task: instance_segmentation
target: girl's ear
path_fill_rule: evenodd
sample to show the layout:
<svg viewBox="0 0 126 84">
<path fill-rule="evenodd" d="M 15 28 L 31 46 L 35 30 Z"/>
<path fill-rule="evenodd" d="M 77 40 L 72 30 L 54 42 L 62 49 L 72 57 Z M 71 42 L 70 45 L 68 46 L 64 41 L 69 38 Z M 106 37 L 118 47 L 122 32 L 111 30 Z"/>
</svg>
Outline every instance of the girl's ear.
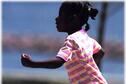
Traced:
<svg viewBox="0 0 126 84">
<path fill-rule="evenodd" d="M 69 22 L 74 21 L 78 21 L 79 20 L 79 16 L 76 14 L 72 14 L 74 15 L 69 16 L 69 20 L 68 18 Z"/>
<path fill-rule="evenodd" d="M 78 19 L 78 17 L 75 13 L 73 16 L 74 19 Z"/>
<path fill-rule="evenodd" d="M 71 25 L 73 25 L 75 27 L 80 27 L 81 26 L 80 23 L 81 25 L 80 20 L 81 22 L 79 15 L 78 17 L 75 13 L 72 17 L 71 15 L 71 20 L 69 21 Z"/>
<path fill-rule="evenodd" d="M 72 24 L 75 24 L 76 22 L 76 15 L 72 15 L 70 18 L 70 21 L 68 21 Z"/>
<path fill-rule="evenodd" d="M 74 14 L 73 17 L 73 21 L 75 21 L 77 23 L 81 22 L 80 21 L 80 19 L 78 15 Z"/>
</svg>

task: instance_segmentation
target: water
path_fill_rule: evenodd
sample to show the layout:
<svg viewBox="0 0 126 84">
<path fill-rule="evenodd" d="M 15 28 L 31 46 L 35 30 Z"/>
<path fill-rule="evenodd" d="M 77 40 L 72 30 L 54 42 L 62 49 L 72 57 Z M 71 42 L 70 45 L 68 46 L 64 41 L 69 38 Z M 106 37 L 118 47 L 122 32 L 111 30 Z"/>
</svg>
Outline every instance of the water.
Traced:
<svg viewBox="0 0 126 84">
<path fill-rule="evenodd" d="M 27 68 L 22 66 L 20 60 L 20 54 L 22 53 L 18 52 L 15 52 L 11 53 L 3 52 L 2 61 L 3 69 L 2 67 L 3 71 L 10 70 L 12 71 L 15 70 L 13 71 L 18 70 L 16 71 L 20 70 L 20 71 L 22 70 L 31 71 L 33 70 L 39 72 L 37 71 L 41 72 L 43 70 L 46 72 L 46 69 L 31 69 Z M 106 73 L 119 74 L 123 75 L 124 73 L 124 64 L 122 60 L 116 60 L 118 59 L 113 60 L 113 59 L 106 58 L 104 59 L 103 60 L 102 65 L 102 69 L 103 73 Z M 32 59 L 37 61 L 38 60 L 47 60 L 51 58 L 53 58 L 51 57 L 56 55 L 53 53 L 44 53 L 42 54 L 31 54 Z M 65 70 L 63 66 L 60 68 L 56 70 L 60 71 L 64 71 Z M 51 69 L 47 69 L 47 71 L 49 70 Z"/>
<path fill-rule="evenodd" d="M 13 53 L 9 52 L 11 53 L 4 52 L 2 58 L 2 66 L 3 72 L 7 72 L 5 71 L 9 72 L 7 71 L 13 72 L 17 71 L 21 72 L 25 71 L 26 72 L 41 73 L 53 72 L 53 73 L 57 72 L 61 72 L 65 73 L 65 70 L 63 66 L 61 68 L 54 70 L 47 69 L 43 69 L 39 68 L 40 69 L 29 68 L 23 67 L 21 63 L 20 58 L 21 53 L 19 52 L 11 52 Z M 48 60 L 48 59 L 53 57 L 51 55 L 55 56 L 54 55 L 53 53 L 46 54 L 42 53 L 44 54 L 31 54 L 32 59 L 37 61 L 41 60 L 39 61 L 44 60 Z"/>
<path fill-rule="evenodd" d="M 22 53 L 18 52 L 15 52 L 11 53 L 3 52 L 2 59 L 2 63 L 3 67 L 2 65 L 3 76 L 8 77 L 24 78 L 29 78 L 36 77 L 34 78 L 42 80 L 40 79 L 44 78 L 51 79 L 58 81 L 56 80 L 63 80 L 68 81 L 69 78 L 68 77 L 67 72 L 65 68 L 63 66 L 57 69 L 52 69 L 36 68 L 27 68 L 22 66 L 20 60 L 20 54 Z M 110 84 L 124 84 L 124 63 L 122 61 L 109 59 L 107 58 L 106 57 L 103 61 L 102 66 L 102 71 L 103 75 L 108 82 Z M 53 58 L 51 57 L 56 55 L 53 53 L 49 53 L 37 54 L 31 53 L 33 61 L 34 60 L 46 60 L 50 58 Z"/>
</svg>

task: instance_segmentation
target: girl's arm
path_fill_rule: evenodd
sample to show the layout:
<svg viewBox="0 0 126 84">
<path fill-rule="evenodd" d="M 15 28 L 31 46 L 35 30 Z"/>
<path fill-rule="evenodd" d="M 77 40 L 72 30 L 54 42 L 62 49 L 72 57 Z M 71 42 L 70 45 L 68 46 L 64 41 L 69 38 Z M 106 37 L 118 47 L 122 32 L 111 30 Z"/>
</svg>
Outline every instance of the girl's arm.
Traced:
<svg viewBox="0 0 126 84">
<path fill-rule="evenodd" d="M 56 57 L 53 59 L 45 61 L 39 61 L 39 62 L 31 60 L 30 56 L 26 54 L 22 54 L 21 57 L 21 61 L 22 65 L 26 67 L 39 68 L 45 68 L 54 69 L 59 67 L 63 65 L 65 61 L 62 59 L 58 57 Z"/>
<path fill-rule="evenodd" d="M 104 50 L 102 49 L 100 49 L 97 53 L 93 54 L 93 57 L 95 61 L 98 66 L 101 66 L 99 65 L 100 63 L 100 62 L 104 55 Z"/>
</svg>

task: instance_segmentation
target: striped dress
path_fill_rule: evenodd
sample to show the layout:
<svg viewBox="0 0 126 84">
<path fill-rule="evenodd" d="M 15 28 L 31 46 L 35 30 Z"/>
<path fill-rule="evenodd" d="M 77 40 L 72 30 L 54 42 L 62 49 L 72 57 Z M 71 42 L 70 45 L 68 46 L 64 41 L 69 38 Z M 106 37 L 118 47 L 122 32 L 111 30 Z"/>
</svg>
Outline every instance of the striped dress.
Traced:
<svg viewBox="0 0 126 84">
<path fill-rule="evenodd" d="M 88 36 L 86 32 L 82 29 L 81 30 L 74 33 L 68 36 L 65 41 L 63 46 L 59 51 L 57 55 L 57 57 L 59 57 L 65 60 L 66 61 L 65 64 L 64 64 L 67 70 L 70 82 L 70 84 L 107 84 L 106 80 L 104 78 L 98 68 L 93 58 L 93 54 L 97 53 L 101 48 L 101 47 L 95 40 Z"/>
</svg>

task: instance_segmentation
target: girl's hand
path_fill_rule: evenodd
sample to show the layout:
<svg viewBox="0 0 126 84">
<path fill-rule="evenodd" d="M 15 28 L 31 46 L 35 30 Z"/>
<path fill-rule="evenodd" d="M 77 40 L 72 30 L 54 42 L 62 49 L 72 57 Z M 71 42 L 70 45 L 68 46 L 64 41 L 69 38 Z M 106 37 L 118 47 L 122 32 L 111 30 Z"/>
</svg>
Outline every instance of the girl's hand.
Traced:
<svg viewBox="0 0 126 84">
<path fill-rule="evenodd" d="M 21 62 L 23 66 L 30 67 L 32 66 L 32 61 L 29 55 L 26 54 L 22 54 L 21 57 Z"/>
</svg>

